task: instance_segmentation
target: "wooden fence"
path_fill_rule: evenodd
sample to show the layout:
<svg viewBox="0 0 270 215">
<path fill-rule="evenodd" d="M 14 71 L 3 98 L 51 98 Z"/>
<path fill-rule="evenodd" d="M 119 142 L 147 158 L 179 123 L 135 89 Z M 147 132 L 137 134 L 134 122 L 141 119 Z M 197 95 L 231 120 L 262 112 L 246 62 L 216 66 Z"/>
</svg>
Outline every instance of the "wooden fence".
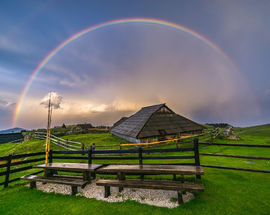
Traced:
<svg viewBox="0 0 270 215">
<path fill-rule="evenodd" d="M 178 145 L 174 148 L 144 148 L 140 147 L 127 149 L 96 149 L 97 146 L 91 148 L 87 150 L 67 151 L 50 151 L 49 156 L 49 162 L 52 162 L 56 160 L 83 160 L 90 164 L 95 160 L 101 160 L 105 165 L 110 164 L 103 161 L 107 160 L 132 160 L 137 161 L 137 164 L 144 164 L 144 161 L 149 160 L 169 160 L 190 159 L 194 159 L 194 162 L 188 163 L 170 163 L 170 165 L 200 165 L 204 167 L 223 169 L 257 172 L 266 173 L 270 173 L 270 170 L 265 170 L 241 168 L 233 167 L 221 166 L 206 164 L 200 164 L 200 156 L 214 156 L 249 159 L 266 160 L 270 160 L 270 157 L 249 156 L 217 154 L 211 153 L 199 153 L 199 149 L 198 145 L 238 147 L 247 147 L 270 148 L 270 145 L 241 144 L 215 143 L 199 142 L 197 138 L 194 138 L 192 146 L 179 147 Z M 0 157 L 0 178 L 4 176 L 4 181 L 0 183 L 0 185 L 8 186 L 8 184 L 19 180 L 21 178 L 19 177 L 10 180 L 10 176 L 15 173 L 24 172 L 27 170 L 32 169 L 33 164 L 44 162 L 45 152 L 38 152 L 34 153 L 15 155 L 11 155 L 3 157 Z M 194 154 L 182 156 L 159 156 L 151 156 L 148 154 L 155 153 L 185 152 L 190 152 L 194 150 Z M 44 171 L 38 171 L 31 174 L 37 174 Z M 13 167 L 23 166 L 24 167 L 15 168 Z M 24 166 L 27 164 L 32 164 L 30 165 Z M 25 158 L 31 158 L 28 160 Z M 156 163 L 151 164 L 155 165 Z"/>
<path fill-rule="evenodd" d="M 269 148 L 270 150 L 270 145 L 265 145 L 247 144 L 241 144 L 223 143 L 215 143 L 201 142 L 198 144 L 202 145 L 215 146 L 219 146 L 238 147 L 248 147 L 265 148 Z M 240 158 L 250 159 L 259 160 L 270 160 L 270 157 L 265 157 L 251 156 L 233 155 L 222 154 L 206 153 L 200 153 L 200 155 L 205 156 L 217 156 L 221 157 Z M 266 173 L 270 173 L 270 170 L 262 170 L 246 168 L 239 168 L 235 167 L 221 166 L 204 164 L 200 166 L 202 166 L 205 167 L 223 169 L 236 170 L 244 171 L 257 172 Z"/>
<path fill-rule="evenodd" d="M 170 163 L 170 165 L 200 165 L 198 145 L 198 139 L 195 139 L 192 146 L 190 146 L 183 148 L 149 149 L 145 149 L 141 147 L 128 149 L 111 149 L 95 150 L 94 146 L 88 150 L 72 151 L 55 151 L 51 150 L 49 154 L 49 162 L 53 162 L 55 160 L 85 160 L 88 164 L 92 164 L 93 160 L 118 160 L 135 160 L 138 164 L 142 165 L 145 160 L 169 160 L 190 159 L 194 159 L 194 162 L 188 163 Z M 0 165 L 0 176 L 4 176 L 5 178 L 4 182 L 0 182 L 0 185 L 8 186 L 8 184 L 16 181 L 20 179 L 20 177 L 11 180 L 9 179 L 12 174 L 25 171 L 31 169 L 33 165 L 12 169 L 10 168 L 12 167 L 24 164 L 33 163 L 37 164 L 37 162 L 44 162 L 45 153 L 43 152 L 39 152 L 35 153 L 15 155 L 11 155 L 0 158 L 0 161 L 5 161 L 5 163 Z M 161 156 L 149 156 L 150 153 L 159 153 L 182 152 L 192 152 L 193 150 L 194 154 L 190 155 L 180 156 L 167 156 L 169 155 Z M 11 162 L 17 159 L 32 157 L 39 156 L 43 155 L 44 157 L 27 160 Z M 31 174 L 38 174 L 44 171 L 39 171 Z M 108 165 L 108 163 L 103 162 L 104 165 Z M 1 172 L 1 168 L 6 170 Z"/>
<path fill-rule="evenodd" d="M 26 170 L 32 169 L 32 164 L 31 163 L 35 163 L 40 162 L 45 160 L 45 152 L 38 152 L 36 153 L 32 153 L 15 155 L 11 155 L 3 157 L 0 157 L 0 177 L 4 175 L 4 181 L 0 182 L 0 186 L 4 184 L 4 187 L 8 187 L 8 184 L 16 181 L 20 180 L 20 177 L 15 178 L 10 180 L 10 175 L 15 173 L 27 171 Z M 38 171 L 34 173 L 31 174 L 37 174 L 42 172 L 43 171 Z M 17 168 L 11 169 L 11 168 L 16 166 L 16 167 L 20 166 Z M 1 169 L 6 169 L 2 172 Z M 34 158 L 28 160 L 27 158 Z M 31 165 L 26 165 L 25 167 L 25 164 L 31 164 Z M 38 158 L 36 157 L 39 156 Z"/>
<path fill-rule="evenodd" d="M 56 145 L 64 149 L 73 151 L 80 150 L 84 150 L 84 144 L 80 142 L 72 141 L 63 139 L 51 134 L 50 139 L 51 143 Z M 34 135 L 35 138 L 43 140 L 46 140 L 46 133 L 40 132 L 35 132 Z"/>
</svg>

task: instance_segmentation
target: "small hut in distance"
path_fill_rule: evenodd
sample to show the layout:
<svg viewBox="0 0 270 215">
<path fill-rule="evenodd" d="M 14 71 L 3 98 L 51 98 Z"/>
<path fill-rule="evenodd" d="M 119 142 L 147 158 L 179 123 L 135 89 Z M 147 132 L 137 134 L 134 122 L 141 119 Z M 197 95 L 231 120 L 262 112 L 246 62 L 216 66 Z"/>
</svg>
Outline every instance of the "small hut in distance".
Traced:
<svg viewBox="0 0 270 215">
<path fill-rule="evenodd" d="M 137 143 L 142 142 L 151 142 L 165 140 L 169 139 L 178 138 L 182 136 L 193 135 L 202 133 L 202 132 L 205 127 L 184 117 L 179 115 L 174 112 L 164 104 L 161 104 L 145 107 L 144 107 L 132 116 L 125 118 L 123 118 L 116 122 L 111 129 L 112 134 L 128 141 Z"/>
<path fill-rule="evenodd" d="M 92 124 L 90 123 L 86 123 L 82 124 L 78 124 L 74 127 L 72 128 L 72 132 L 87 132 L 91 129 L 94 128 Z"/>
</svg>

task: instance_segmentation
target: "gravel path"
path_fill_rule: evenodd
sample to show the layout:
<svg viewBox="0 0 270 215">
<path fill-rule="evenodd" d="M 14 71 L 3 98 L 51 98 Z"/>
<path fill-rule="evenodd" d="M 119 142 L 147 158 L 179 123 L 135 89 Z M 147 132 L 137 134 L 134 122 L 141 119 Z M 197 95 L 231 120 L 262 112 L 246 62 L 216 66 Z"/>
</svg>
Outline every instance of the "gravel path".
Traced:
<svg viewBox="0 0 270 215">
<path fill-rule="evenodd" d="M 96 186 L 95 181 L 88 185 L 83 189 L 78 188 L 79 193 L 76 195 L 83 196 L 87 198 L 94 198 L 98 200 L 101 200 L 109 202 L 122 202 L 128 200 L 134 200 L 141 203 L 146 204 L 163 207 L 173 208 L 178 206 L 177 199 L 177 191 L 152 190 L 144 189 L 133 189 L 125 188 L 120 194 L 117 187 L 111 187 L 111 194 L 108 198 L 104 198 L 104 187 L 100 186 Z M 71 195 L 71 186 L 67 185 L 53 184 L 49 183 L 45 184 L 38 182 L 37 185 L 37 189 L 41 190 L 45 192 L 52 192 Z M 184 202 L 187 202 L 194 198 L 193 194 L 187 192 L 183 197 Z"/>
</svg>

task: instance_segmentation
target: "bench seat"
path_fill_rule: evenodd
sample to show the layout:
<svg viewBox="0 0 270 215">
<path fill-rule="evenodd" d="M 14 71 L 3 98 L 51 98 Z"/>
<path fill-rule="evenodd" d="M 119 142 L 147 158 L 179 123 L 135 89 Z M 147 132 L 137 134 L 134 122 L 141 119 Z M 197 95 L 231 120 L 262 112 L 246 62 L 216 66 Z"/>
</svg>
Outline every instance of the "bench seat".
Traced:
<svg viewBox="0 0 270 215">
<path fill-rule="evenodd" d="M 47 177 L 43 176 L 31 175 L 27 175 L 29 176 L 25 176 L 21 177 L 22 180 L 26 180 L 30 181 L 30 187 L 31 189 L 36 188 L 36 182 L 49 183 L 62 184 L 67 185 L 71 185 L 72 191 L 72 195 L 75 195 L 78 191 L 77 192 L 77 187 L 85 188 L 84 187 L 90 182 L 86 181 L 83 181 L 82 177 L 75 176 L 71 176 L 57 175 Z"/>
<path fill-rule="evenodd" d="M 202 183 L 192 183 L 186 182 L 182 183 L 177 181 L 159 180 L 139 180 L 135 179 L 123 180 L 109 180 L 101 179 L 96 182 L 96 185 L 105 187 L 105 198 L 107 198 L 110 194 L 110 187 L 117 187 L 132 188 L 153 189 L 170 190 L 177 191 L 178 195 L 178 201 L 180 205 L 183 202 L 182 193 L 189 192 L 202 192 L 204 191 L 204 187 Z"/>
</svg>

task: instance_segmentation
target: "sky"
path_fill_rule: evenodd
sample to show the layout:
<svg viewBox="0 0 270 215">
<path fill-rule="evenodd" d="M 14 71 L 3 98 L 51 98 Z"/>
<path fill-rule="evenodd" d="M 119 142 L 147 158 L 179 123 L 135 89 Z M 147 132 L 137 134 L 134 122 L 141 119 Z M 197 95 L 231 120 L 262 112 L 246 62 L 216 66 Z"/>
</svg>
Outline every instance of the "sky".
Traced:
<svg viewBox="0 0 270 215">
<path fill-rule="evenodd" d="M 111 125 L 123 116 L 130 116 L 144 106 L 165 103 L 177 113 L 200 123 L 211 123 L 226 122 L 238 127 L 270 123 L 270 30 L 269 26 L 270 14 L 270 1 L 238 0 L 193 0 L 185 1 L 138 0 L 134 1 L 118 0 L 90 0 L 53 0 L 0 0 L 0 129 L 15 127 L 21 127 L 29 129 L 46 127 L 47 110 L 44 104 L 49 92 L 53 92 L 58 103 L 54 107 L 52 121 L 53 126 L 57 125 L 89 122 L 95 125 Z M 89 32 L 73 40 L 67 44 L 47 61 L 33 78 L 33 74 L 44 59 L 58 46 L 72 36 L 83 30 L 99 24 L 115 20 L 133 18 L 154 19 L 182 26 L 182 30 L 156 23 L 137 22 L 108 25 Z"/>
</svg>

